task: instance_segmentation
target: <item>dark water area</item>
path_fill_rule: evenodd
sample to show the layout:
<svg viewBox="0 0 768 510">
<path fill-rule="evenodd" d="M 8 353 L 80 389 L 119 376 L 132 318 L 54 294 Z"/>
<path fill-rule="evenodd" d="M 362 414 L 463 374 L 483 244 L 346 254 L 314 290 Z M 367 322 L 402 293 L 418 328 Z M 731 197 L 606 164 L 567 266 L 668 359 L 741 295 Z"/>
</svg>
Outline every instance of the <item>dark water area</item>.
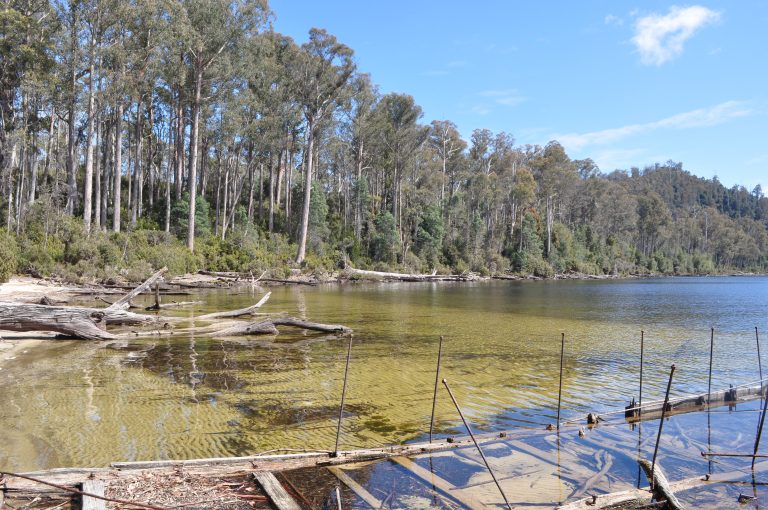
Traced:
<svg viewBox="0 0 768 510">
<path fill-rule="evenodd" d="M 345 418 L 341 436 L 341 448 L 371 447 L 423 439 L 428 431 L 439 335 L 445 336 L 442 369 L 471 423 L 479 431 L 537 428 L 555 422 L 561 333 L 566 337 L 563 388 L 563 419 L 578 418 L 589 412 L 610 413 L 638 395 L 640 331 L 645 330 L 644 400 L 662 399 L 671 363 L 677 364 L 672 396 L 706 392 L 711 328 L 715 328 L 713 389 L 759 380 L 755 330 L 768 331 L 768 277 L 717 277 L 600 281 L 486 282 L 454 284 L 355 284 L 271 288 L 272 296 L 262 310 L 352 327 L 354 335 Z M 0 369 L 0 423 L 6 439 L 0 450 L 0 467 L 16 471 L 77 465 L 101 466 L 113 461 L 192 458 L 252 454 L 277 448 L 333 449 L 348 339 L 282 328 L 277 337 L 143 339 L 109 344 L 67 341 L 36 345 Z M 205 305 L 173 312 L 180 317 L 243 307 L 256 302 L 267 289 L 251 288 L 200 293 Z M 439 436 L 464 432 L 446 392 L 440 390 L 436 416 Z M 734 425 L 753 435 L 756 417 L 743 412 L 752 422 Z"/>
</svg>

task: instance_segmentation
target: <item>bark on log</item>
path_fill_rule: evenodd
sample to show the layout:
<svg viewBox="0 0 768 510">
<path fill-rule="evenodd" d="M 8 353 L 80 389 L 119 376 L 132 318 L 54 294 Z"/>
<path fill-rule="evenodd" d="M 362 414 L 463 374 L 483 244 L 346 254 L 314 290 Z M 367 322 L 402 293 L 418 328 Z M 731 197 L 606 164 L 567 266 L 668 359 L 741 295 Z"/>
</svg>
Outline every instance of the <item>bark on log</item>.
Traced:
<svg viewBox="0 0 768 510">
<path fill-rule="evenodd" d="M 677 498 L 671 488 L 668 480 L 658 464 L 652 466 L 651 462 L 645 459 L 640 459 L 639 463 L 653 488 L 653 493 L 657 500 L 667 502 L 667 507 L 671 510 L 684 510 L 684 507 Z M 654 468 L 652 472 L 652 467 Z"/>
<path fill-rule="evenodd" d="M 163 267 L 151 276 L 144 282 L 130 292 L 108 307 L 108 310 L 124 310 L 128 309 L 131 300 L 147 289 L 165 273 L 168 271 L 167 267 Z"/>
<path fill-rule="evenodd" d="M 56 332 L 67 336 L 91 340 L 103 340 L 114 339 L 115 335 L 108 333 L 105 329 L 107 321 L 106 313 L 101 310 L 85 308 L 47 306 L 43 305 L 0 302 L 0 330 L 6 330 L 19 332 L 42 331 Z"/>
<path fill-rule="evenodd" d="M 236 310 L 211 313 L 197 317 L 198 320 L 210 320 L 220 318 L 233 318 L 253 314 L 258 309 L 265 304 L 272 294 L 268 292 L 255 304 L 249 307 Z"/>
</svg>

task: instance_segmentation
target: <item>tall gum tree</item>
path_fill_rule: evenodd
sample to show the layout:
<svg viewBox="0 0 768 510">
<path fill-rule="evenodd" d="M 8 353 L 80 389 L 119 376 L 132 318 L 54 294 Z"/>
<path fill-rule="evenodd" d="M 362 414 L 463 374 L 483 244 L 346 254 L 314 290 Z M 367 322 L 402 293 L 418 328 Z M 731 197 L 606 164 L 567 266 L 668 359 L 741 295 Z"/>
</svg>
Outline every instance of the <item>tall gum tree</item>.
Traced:
<svg viewBox="0 0 768 510">
<path fill-rule="evenodd" d="M 258 31 L 268 19 L 269 11 L 266 0 L 183 0 L 176 10 L 174 23 L 179 31 L 177 36 L 186 43 L 184 61 L 191 78 L 192 85 L 191 102 L 192 106 L 191 131 L 189 149 L 189 174 L 188 178 L 189 200 L 187 246 L 190 251 L 194 251 L 198 155 L 200 144 L 201 109 L 203 105 L 203 90 L 204 82 L 211 73 L 213 64 L 227 57 L 246 38 Z"/>
<path fill-rule="evenodd" d="M 310 207 L 313 169 L 315 162 L 315 142 L 319 125 L 334 109 L 343 89 L 348 83 L 355 69 L 352 49 L 338 42 L 335 37 L 323 30 L 312 28 L 310 32 L 308 42 L 302 45 L 302 50 L 297 59 L 294 78 L 297 89 L 297 98 L 301 104 L 306 125 L 307 141 L 304 168 L 304 196 L 300 226 L 296 263 L 300 264 L 305 260 Z"/>
</svg>

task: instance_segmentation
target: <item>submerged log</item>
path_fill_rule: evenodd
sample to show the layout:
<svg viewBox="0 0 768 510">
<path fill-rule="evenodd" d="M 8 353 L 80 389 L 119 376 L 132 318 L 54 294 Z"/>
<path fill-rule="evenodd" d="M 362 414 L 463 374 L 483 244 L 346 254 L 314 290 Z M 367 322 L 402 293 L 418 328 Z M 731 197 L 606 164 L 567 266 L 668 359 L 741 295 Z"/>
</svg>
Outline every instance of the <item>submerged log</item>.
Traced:
<svg viewBox="0 0 768 510">
<path fill-rule="evenodd" d="M 654 467 L 651 462 L 645 459 L 642 459 L 638 461 L 646 475 L 652 487 L 653 494 L 658 501 L 666 501 L 667 507 L 671 510 L 684 510 L 684 506 L 680 502 L 674 493 L 667 478 L 657 462 Z"/>
</svg>

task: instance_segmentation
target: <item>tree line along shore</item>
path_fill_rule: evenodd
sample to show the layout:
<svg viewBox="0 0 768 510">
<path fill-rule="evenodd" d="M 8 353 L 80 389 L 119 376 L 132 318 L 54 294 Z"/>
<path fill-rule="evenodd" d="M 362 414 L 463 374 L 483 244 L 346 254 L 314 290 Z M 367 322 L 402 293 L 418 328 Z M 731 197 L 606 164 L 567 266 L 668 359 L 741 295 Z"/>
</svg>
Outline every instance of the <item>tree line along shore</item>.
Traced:
<svg viewBox="0 0 768 510">
<path fill-rule="evenodd" d="M 69 282 L 140 281 L 161 266 L 178 275 L 202 270 L 287 277 L 297 270 L 328 273 L 350 264 L 359 269 L 415 275 L 554 275 L 706 274 L 767 271 L 768 265 L 768 201 L 759 186 L 751 190 L 692 175 L 678 162 L 669 161 L 642 168 L 599 169 L 591 159 L 573 160 L 556 140 L 543 145 L 518 145 L 510 133 L 475 129 L 467 141 L 451 120 L 424 121 L 420 107 L 408 93 L 379 93 L 372 77 L 356 67 L 353 50 L 322 29 L 312 29 L 303 45 L 271 29 L 273 14 L 265 0 L 31 2 L 10 0 L 0 16 L 0 282 L 15 273 L 57 277 Z"/>
</svg>

